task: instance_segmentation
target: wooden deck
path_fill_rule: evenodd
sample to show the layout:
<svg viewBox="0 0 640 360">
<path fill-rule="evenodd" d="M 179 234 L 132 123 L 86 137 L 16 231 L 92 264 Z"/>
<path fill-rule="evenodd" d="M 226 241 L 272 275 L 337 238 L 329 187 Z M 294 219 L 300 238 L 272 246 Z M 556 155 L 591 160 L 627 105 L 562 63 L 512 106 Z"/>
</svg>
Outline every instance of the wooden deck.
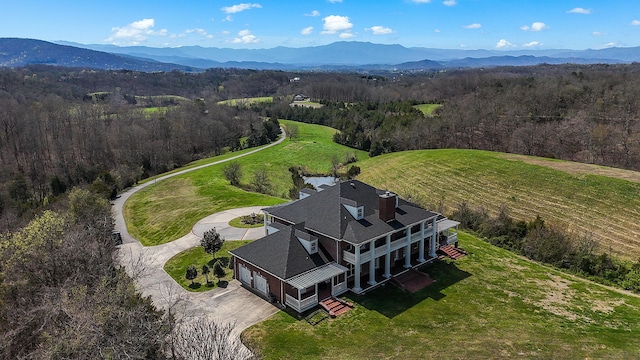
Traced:
<svg viewBox="0 0 640 360">
<path fill-rule="evenodd" d="M 411 269 L 393 278 L 393 283 L 400 288 L 409 292 L 414 293 L 422 289 L 427 286 L 431 285 L 435 281 L 427 274 L 415 269 Z"/>
<path fill-rule="evenodd" d="M 454 260 L 466 255 L 466 251 L 460 248 L 457 248 L 451 245 L 444 245 L 439 248 L 438 252 L 439 258 L 448 257 Z"/>
<path fill-rule="evenodd" d="M 330 297 L 320 302 L 320 306 L 326 310 L 332 318 L 340 315 L 348 311 L 353 308 L 353 304 L 340 299 L 334 297 Z"/>
</svg>

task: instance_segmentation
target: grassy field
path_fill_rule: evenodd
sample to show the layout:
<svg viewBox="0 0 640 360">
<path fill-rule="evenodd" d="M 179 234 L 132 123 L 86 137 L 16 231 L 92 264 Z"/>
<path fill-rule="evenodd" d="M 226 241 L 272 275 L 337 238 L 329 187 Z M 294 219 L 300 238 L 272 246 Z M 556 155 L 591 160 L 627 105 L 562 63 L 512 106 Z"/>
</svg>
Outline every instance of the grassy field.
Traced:
<svg viewBox="0 0 640 360">
<path fill-rule="evenodd" d="M 338 318 L 325 320 L 314 326 L 290 313 L 282 312 L 246 330 L 243 335 L 244 342 L 266 359 L 323 359 L 328 358 L 351 359 L 425 359 L 429 358 L 452 359 L 520 358 L 535 359 L 636 359 L 640 348 L 640 298 L 623 294 L 561 273 L 531 262 L 465 234 L 461 234 L 461 244 L 470 254 L 454 262 L 439 262 L 424 269 L 437 282 L 414 294 L 406 293 L 389 284 L 362 297 L 348 296 L 356 304 L 354 309 Z"/>
<path fill-rule="evenodd" d="M 433 112 L 434 111 L 438 108 L 442 106 L 441 104 L 418 104 L 420 105 L 416 105 L 413 107 L 419 110 L 420 110 L 423 114 L 427 116 L 431 116 Z"/>
<path fill-rule="evenodd" d="M 334 155 L 343 160 L 348 153 L 355 153 L 360 160 L 368 156 L 365 152 L 353 150 L 333 142 L 332 137 L 335 130 L 331 128 L 300 123 L 296 123 L 299 129 L 299 138 L 292 140 L 287 139 L 283 143 L 247 157 L 236 160 L 242 165 L 243 172 L 242 183 L 249 184 L 255 171 L 259 169 L 266 169 L 272 184 L 272 196 L 248 192 L 229 185 L 222 175 L 223 164 L 215 165 L 190 173 L 177 176 L 148 187 L 136 193 L 125 203 L 124 213 L 129 233 L 146 246 L 164 243 L 174 240 L 189 232 L 197 221 L 213 213 L 232 208 L 259 205 L 268 206 L 283 202 L 292 183 L 288 169 L 292 165 L 304 167 L 308 172 L 317 174 L 328 173 L 331 169 L 331 159 Z M 284 126 L 291 122 L 281 121 Z M 229 157 L 238 153 L 223 155 Z"/>
<path fill-rule="evenodd" d="M 232 241 L 226 241 L 220 251 L 216 253 L 216 257 L 214 260 L 212 255 L 205 252 L 203 248 L 199 246 L 189 249 L 177 254 L 164 264 L 164 269 L 177 283 L 188 291 L 197 292 L 207 291 L 217 287 L 218 280 L 213 274 L 213 266 L 216 261 L 220 260 L 224 266 L 227 273 L 225 277 L 221 278 L 222 281 L 230 281 L 233 277 L 233 270 L 228 268 L 229 260 L 231 256 L 228 251 L 233 250 L 250 242 L 247 240 L 234 240 Z M 185 278 L 186 267 L 190 265 L 195 265 L 198 271 L 198 277 L 194 279 L 194 285 L 191 285 L 191 281 Z M 207 283 L 206 278 L 201 272 L 202 265 L 208 264 L 211 271 L 209 275 L 209 283 Z"/>
<path fill-rule="evenodd" d="M 474 207 L 481 206 L 495 213 L 503 203 L 514 217 L 531 221 L 538 213 L 544 220 L 562 225 L 578 234 L 590 235 L 602 245 L 602 249 L 635 261 L 640 255 L 640 183 L 626 180 L 559 169 L 560 163 L 574 168 L 578 167 L 575 163 L 552 161 L 533 164 L 505 154 L 470 150 L 424 150 L 390 154 L 362 161 L 357 164 L 363 169 L 359 179 L 382 188 L 388 188 L 414 200 L 429 208 L 450 213 L 457 204 L 464 201 Z M 614 176 L 616 169 L 609 169 L 608 176 Z M 624 176 L 629 175 L 624 171 L 618 171 Z"/>
<path fill-rule="evenodd" d="M 312 108 L 319 108 L 323 106 L 322 104 L 308 100 L 305 100 L 301 101 L 295 101 L 290 104 L 290 106 L 298 106 Z"/>
<path fill-rule="evenodd" d="M 273 102 L 273 97 L 254 97 L 252 98 L 247 98 L 231 99 L 220 101 L 217 103 L 220 105 L 224 105 L 235 106 L 242 105 L 246 106 L 250 105 L 254 103 L 271 102 Z"/>
</svg>

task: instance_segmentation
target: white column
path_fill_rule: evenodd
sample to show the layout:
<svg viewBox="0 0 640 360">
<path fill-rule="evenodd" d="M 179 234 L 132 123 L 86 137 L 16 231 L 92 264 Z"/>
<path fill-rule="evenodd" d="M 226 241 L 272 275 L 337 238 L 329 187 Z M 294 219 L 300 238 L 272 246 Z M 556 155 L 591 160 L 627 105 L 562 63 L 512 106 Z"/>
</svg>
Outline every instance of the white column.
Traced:
<svg viewBox="0 0 640 360">
<path fill-rule="evenodd" d="M 268 214 L 265 210 L 264 213 L 263 218 L 264 226 L 265 236 L 268 235 L 268 230 L 267 225 L 268 227 L 268 220 L 267 222 L 268 216 Z"/>
<path fill-rule="evenodd" d="M 438 241 L 438 237 L 436 223 L 436 218 L 434 218 L 432 224 L 432 236 L 430 250 L 430 256 L 435 258 L 436 254 L 436 242 Z"/>
<path fill-rule="evenodd" d="M 420 225 L 420 234 L 419 249 L 419 253 L 418 262 L 423 262 L 425 261 L 424 254 L 424 240 L 425 234 L 424 230 L 425 224 L 423 221 Z"/>
<path fill-rule="evenodd" d="M 376 285 L 377 283 L 375 280 L 375 259 L 372 255 L 369 264 L 369 279 L 368 284 L 371 285 Z M 374 253 L 372 250 L 372 254 Z"/>
<path fill-rule="evenodd" d="M 411 266 L 411 229 L 409 226 L 406 230 L 407 236 L 407 241 L 405 259 L 405 263 L 404 267 L 406 268 L 410 268 Z"/>
<path fill-rule="evenodd" d="M 386 235 L 386 245 L 385 266 L 385 271 L 383 275 L 386 279 L 391 277 L 390 271 L 391 250 L 391 234 Z"/>
<path fill-rule="evenodd" d="M 353 287 L 354 292 L 358 293 L 362 291 L 362 289 L 360 285 L 361 267 L 360 260 L 360 245 L 356 245 L 355 248 L 355 254 L 354 275 L 354 289 Z"/>
</svg>

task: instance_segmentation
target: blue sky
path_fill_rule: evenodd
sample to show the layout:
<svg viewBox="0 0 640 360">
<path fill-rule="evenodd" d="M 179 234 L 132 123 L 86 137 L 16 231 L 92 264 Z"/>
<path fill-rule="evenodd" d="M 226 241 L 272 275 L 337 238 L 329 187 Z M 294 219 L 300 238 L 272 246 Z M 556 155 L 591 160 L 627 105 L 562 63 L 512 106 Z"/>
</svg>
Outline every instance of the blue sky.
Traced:
<svg viewBox="0 0 640 360">
<path fill-rule="evenodd" d="M 399 44 L 409 47 L 521 50 L 526 49 L 577 49 L 640 46 L 640 0 L 580 0 L 576 1 L 544 0 L 382 0 L 373 1 L 353 0 L 280 1 L 270 0 L 241 1 L 201 0 L 170 1 L 160 0 L 109 0 L 105 1 L 77 0 L 10 0 L 0 6 L 0 37 L 20 37 L 54 41 L 61 40 L 89 44 L 139 45 L 158 47 L 174 47 L 188 45 L 254 49 L 282 46 L 297 47 L 323 45 L 338 41 L 365 41 L 384 44 Z"/>
</svg>

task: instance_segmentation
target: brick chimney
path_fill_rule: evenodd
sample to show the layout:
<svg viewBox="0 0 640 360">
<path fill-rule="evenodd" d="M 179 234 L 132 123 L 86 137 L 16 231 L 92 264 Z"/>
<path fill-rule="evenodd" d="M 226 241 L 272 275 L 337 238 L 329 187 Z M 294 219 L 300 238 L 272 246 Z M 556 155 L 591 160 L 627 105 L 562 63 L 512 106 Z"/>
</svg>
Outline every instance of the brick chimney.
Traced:
<svg viewBox="0 0 640 360">
<path fill-rule="evenodd" d="M 379 218 L 383 221 L 387 222 L 391 220 L 395 219 L 396 203 L 396 199 L 397 195 L 393 193 L 387 191 L 386 193 L 379 195 Z"/>
</svg>

